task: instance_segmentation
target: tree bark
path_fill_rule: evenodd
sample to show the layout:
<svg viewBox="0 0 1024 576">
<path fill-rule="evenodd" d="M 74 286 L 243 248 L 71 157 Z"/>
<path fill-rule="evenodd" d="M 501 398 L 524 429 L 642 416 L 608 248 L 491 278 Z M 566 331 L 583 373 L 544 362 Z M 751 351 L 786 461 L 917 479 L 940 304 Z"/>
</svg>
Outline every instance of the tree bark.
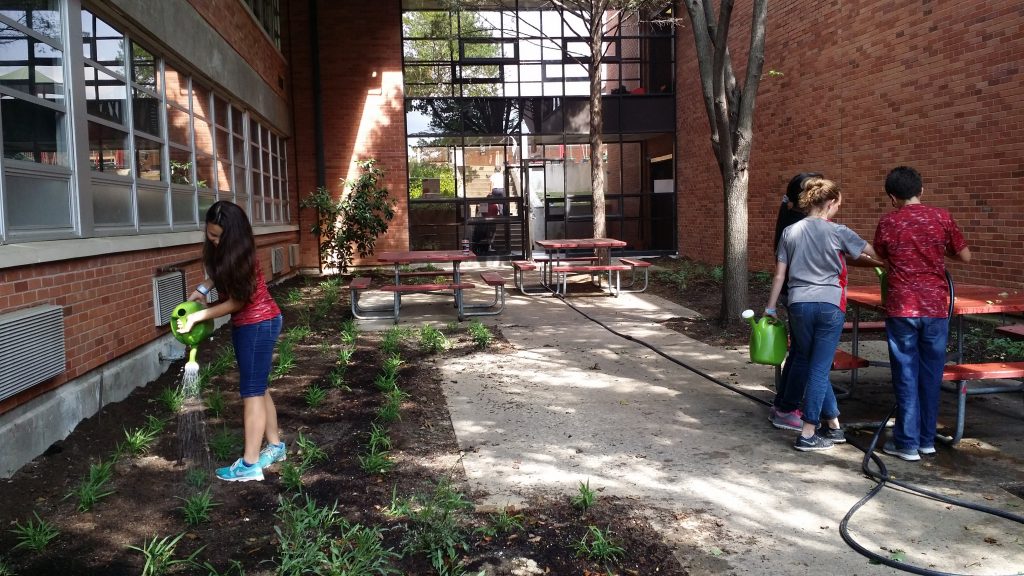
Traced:
<svg viewBox="0 0 1024 576">
<path fill-rule="evenodd" d="M 603 145 L 603 129 L 602 88 L 603 78 L 601 66 L 602 59 L 603 9 L 602 3 L 597 2 L 594 7 L 595 13 L 591 13 L 590 34 L 591 59 L 590 64 L 590 156 L 592 187 L 592 212 L 594 225 L 593 238 L 606 238 L 605 175 Z"/>
<path fill-rule="evenodd" d="M 723 175 L 724 180 L 723 193 L 727 216 L 725 220 L 723 244 L 725 253 L 723 267 L 724 275 L 720 319 L 722 325 L 739 321 L 741 311 L 748 307 L 748 213 L 747 209 L 748 191 L 748 171 L 744 168 L 742 171 L 736 170 L 727 175 Z"/>
</svg>

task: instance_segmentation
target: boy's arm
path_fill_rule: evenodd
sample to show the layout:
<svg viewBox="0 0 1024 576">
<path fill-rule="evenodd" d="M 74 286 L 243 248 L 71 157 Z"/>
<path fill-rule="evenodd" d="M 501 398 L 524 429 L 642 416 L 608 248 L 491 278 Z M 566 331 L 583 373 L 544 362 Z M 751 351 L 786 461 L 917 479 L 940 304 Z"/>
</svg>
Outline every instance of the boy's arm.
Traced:
<svg viewBox="0 0 1024 576">
<path fill-rule="evenodd" d="M 949 254 L 948 256 L 953 259 L 958 260 L 962 262 L 967 263 L 971 261 L 972 255 L 969 247 L 965 247 L 958 252 L 954 254 Z"/>
</svg>

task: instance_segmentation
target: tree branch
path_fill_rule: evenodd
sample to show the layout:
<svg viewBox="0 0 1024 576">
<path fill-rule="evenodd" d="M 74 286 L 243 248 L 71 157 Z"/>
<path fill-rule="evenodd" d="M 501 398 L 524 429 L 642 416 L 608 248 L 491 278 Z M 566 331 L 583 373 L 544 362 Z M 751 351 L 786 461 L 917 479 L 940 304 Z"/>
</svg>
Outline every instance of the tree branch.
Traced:
<svg viewBox="0 0 1024 576">
<path fill-rule="evenodd" d="M 719 151 L 719 160 L 723 169 L 733 161 L 733 146 L 734 136 L 731 130 L 731 100 L 728 96 L 725 74 L 728 60 L 727 40 L 730 29 L 733 0 L 721 0 L 718 29 L 716 30 L 714 61 L 712 72 L 715 116 L 721 147 Z"/>
<path fill-rule="evenodd" d="M 713 73 L 712 64 L 713 59 L 711 39 L 709 35 L 709 28 L 706 18 L 705 6 L 703 0 L 684 0 L 692 26 L 700 78 L 701 89 L 707 116 L 710 125 L 712 145 L 717 157 L 717 153 L 719 146 L 719 136 L 715 120 L 714 101 L 712 90 L 713 84 L 712 77 Z"/>
<path fill-rule="evenodd" d="M 767 0 L 754 0 L 748 61 L 747 72 L 739 108 L 736 129 L 737 135 L 743 135 L 737 138 L 736 155 L 746 162 L 749 158 L 751 142 L 747 136 L 751 135 L 755 101 L 764 62 L 765 34 L 767 14 Z"/>
</svg>

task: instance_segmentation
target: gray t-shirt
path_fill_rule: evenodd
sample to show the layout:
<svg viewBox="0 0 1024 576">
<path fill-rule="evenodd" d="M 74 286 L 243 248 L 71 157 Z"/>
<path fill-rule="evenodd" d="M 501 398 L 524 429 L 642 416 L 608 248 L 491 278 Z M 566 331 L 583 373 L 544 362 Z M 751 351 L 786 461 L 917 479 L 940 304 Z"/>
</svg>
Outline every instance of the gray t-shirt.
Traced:
<svg viewBox="0 0 1024 576">
<path fill-rule="evenodd" d="M 787 264 L 789 303 L 806 302 L 828 302 L 845 309 L 845 288 L 847 281 L 847 270 L 843 253 L 848 254 L 856 260 L 868 243 L 847 227 L 819 218 L 808 217 L 787 227 L 783 232 L 776 255 L 778 260 Z"/>
</svg>

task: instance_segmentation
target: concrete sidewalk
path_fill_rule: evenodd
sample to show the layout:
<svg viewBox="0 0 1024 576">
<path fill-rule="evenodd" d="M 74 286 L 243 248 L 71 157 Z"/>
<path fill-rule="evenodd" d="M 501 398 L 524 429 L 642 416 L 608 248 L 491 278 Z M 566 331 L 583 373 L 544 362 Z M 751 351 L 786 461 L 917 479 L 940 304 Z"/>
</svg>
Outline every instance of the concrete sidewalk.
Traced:
<svg viewBox="0 0 1024 576">
<path fill-rule="evenodd" d="M 455 433 L 465 454 L 463 464 L 474 489 L 489 492 L 491 504 L 519 504 L 521 495 L 534 490 L 569 497 L 583 481 L 601 493 L 636 499 L 655 509 L 650 520 L 674 546 L 691 574 L 751 573 L 756 574 L 895 574 L 892 568 L 871 564 L 842 540 L 838 528 L 845 513 L 875 485 L 860 472 L 862 452 L 848 444 L 823 453 L 801 453 L 790 448 L 796 433 L 776 430 L 767 421 L 767 407 L 716 384 L 591 321 L 559 299 L 511 294 L 503 315 L 481 319 L 498 326 L 515 348 L 514 354 L 478 354 L 439 362 Z M 1024 530 L 1021 525 L 888 489 L 859 511 L 850 524 L 850 532 L 863 547 L 886 555 L 902 550 L 906 561 L 927 569 L 970 574 L 1010 574 L 1024 570 Z M 937 491 L 1024 515 L 1024 501 L 1000 487 L 1024 479 L 1021 439 L 1024 432 L 1020 398 L 1008 395 L 970 403 L 967 435 L 977 433 L 984 441 L 967 439 L 955 450 L 940 446 L 938 458 L 912 464 L 884 456 L 891 474 Z M 745 349 L 729 350 L 708 346 L 661 326 L 658 321 L 695 313 L 651 294 L 625 294 L 617 298 L 596 295 L 570 297 L 569 302 L 611 328 L 652 345 L 665 354 L 766 401 L 771 400 L 772 368 L 749 364 Z M 885 394 L 888 384 L 886 370 L 865 369 L 857 396 Z M 416 325 L 445 318 L 419 316 L 412 300 L 401 322 Z M 873 408 L 855 398 L 840 405 L 862 413 Z M 866 446 L 868 435 L 858 433 L 853 440 Z M 386 327 L 389 323 L 371 322 L 367 326 Z"/>
</svg>

